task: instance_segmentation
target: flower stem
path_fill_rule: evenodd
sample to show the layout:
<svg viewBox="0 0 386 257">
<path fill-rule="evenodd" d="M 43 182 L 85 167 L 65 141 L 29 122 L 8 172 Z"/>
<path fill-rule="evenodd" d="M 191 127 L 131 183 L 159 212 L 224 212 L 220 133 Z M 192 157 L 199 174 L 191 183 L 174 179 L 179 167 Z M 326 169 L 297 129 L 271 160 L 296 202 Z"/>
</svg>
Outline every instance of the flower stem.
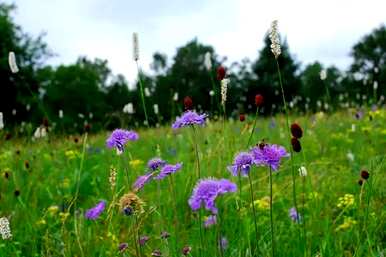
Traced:
<svg viewBox="0 0 386 257">
<path fill-rule="evenodd" d="M 144 112 L 146 121 L 147 128 L 148 127 L 150 126 L 149 123 L 148 119 L 147 110 L 145 102 L 144 94 L 143 85 L 141 77 L 141 75 L 139 67 L 138 61 L 136 61 L 137 70 L 138 74 L 138 79 L 140 86 L 141 99 Z"/>
<path fill-rule="evenodd" d="M 259 107 L 257 107 L 256 110 L 256 112 L 253 126 L 249 139 L 248 138 L 247 148 L 249 147 L 251 140 L 255 131 L 257 120 L 259 109 Z"/>
<path fill-rule="evenodd" d="M 256 240 L 257 243 L 258 241 L 257 224 L 256 221 L 256 212 L 254 203 L 253 188 L 252 181 L 250 173 L 248 173 L 248 176 L 250 188 L 250 193 L 252 204 L 253 213 L 254 219 L 254 225 Z"/>
<path fill-rule="evenodd" d="M 197 139 L 196 130 L 194 126 L 192 126 L 193 132 L 193 136 L 195 148 L 196 159 L 197 163 L 197 174 L 199 180 L 201 177 L 201 172 L 200 161 L 199 157 L 198 146 Z"/>
<path fill-rule="evenodd" d="M 275 255 L 275 241 L 274 234 L 273 217 L 273 211 L 272 200 L 273 196 L 272 181 L 272 169 L 270 166 L 269 170 L 270 174 L 269 173 L 270 191 L 270 217 L 271 235 L 271 241 L 272 257 L 276 256 Z"/>
</svg>

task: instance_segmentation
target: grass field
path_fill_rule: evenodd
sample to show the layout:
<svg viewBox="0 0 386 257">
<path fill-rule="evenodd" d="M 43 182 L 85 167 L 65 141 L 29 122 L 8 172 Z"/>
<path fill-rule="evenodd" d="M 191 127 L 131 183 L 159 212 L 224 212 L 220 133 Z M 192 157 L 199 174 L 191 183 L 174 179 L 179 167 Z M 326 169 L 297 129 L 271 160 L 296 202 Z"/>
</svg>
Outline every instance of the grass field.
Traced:
<svg viewBox="0 0 386 257">
<path fill-rule="evenodd" d="M 173 131 L 170 126 L 138 130 L 139 140 L 127 143 L 124 153 L 120 155 L 104 145 L 111 132 L 66 136 L 57 136 L 49 134 L 47 138 L 33 140 L 29 138 L 2 140 L 0 158 L 0 217 L 8 217 L 12 234 L 10 240 L 0 240 L 0 256 L 185 256 L 270 256 L 272 251 L 270 221 L 270 203 L 269 170 L 265 167 L 253 167 L 250 172 L 252 183 L 254 203 L 252 206 L 250 186 L 248 178 L 233 177 L 227 169 L 237 153 L 248 150 L 247 144 L 254 117 L 250 116 L 246 121 L 208 122 L 202 127 L 196 127 L 196 141 L 192 129 L 188 127 Z M 273 201 L 272 206 L 275 256 L 383 256 L 386 251 L 386 161 L 386 114 L 384 110 L 366 111 L 364 117 L 356 119 L 354 110 L 347 110 L 331 115 L 322 113 L 299 117 L 291 116 L 290 120 L 302 126 L 305 135 L 301 138 L 302 152 L 293 154 L 297 207 L 301 218 L 292 220 L 288 211 L 294 206 L 291 158 L 284 158 L 278 172 L 274 172 L 272 178 Z M 191 210 L 188 200 L 198 179 L 194 142 L 198 143 L 201 177 L 227 178 L 238 186 L 237 192 L 220 195 L 215 202 L 219 210 L 216 225 L 206 228 L 200 225 L 210 213 L 203 209 L 197 212 Z M 149 181 L 137 194 L 143 201 L 143 211 L 126 216 L 118 206 L 121 196 L 132 191 L 132 185 L 137 177 L 146 173 L 146 164 L 152 157 L 159 157 L 172 164 L 183 162 L 182 169 L 162 180 Z M 258 118 L 251 146 L 263 140 L 268 143 L 283 145 L 289 152 L 290 140 L 283 115 L 270 118 Z M 85 212 L 96 205 L 101 200 L 106 201 L 106 208 L 96 220 L 85 219 Z M 371 174 L 361 187 L 358 183 L 362 169 Z M 113 188 L 109 180 L 112 168 L 117 170 L 116 184 Z M 298 168 L 303 165 L 307 171 L 307 176 L 299 176 Z M 253 206 L 255 210 L 257 230 L 255 235 Z M 170 234 L 169 238 L 161 237 L 163 230 Z"/>
</svg>

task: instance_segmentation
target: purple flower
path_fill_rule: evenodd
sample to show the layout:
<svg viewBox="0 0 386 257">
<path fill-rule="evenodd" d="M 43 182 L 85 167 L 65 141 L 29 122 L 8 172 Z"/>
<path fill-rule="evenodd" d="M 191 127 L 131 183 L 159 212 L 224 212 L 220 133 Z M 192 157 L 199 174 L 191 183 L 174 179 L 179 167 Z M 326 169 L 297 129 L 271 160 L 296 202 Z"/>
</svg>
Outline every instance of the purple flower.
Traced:
<svg viewBox="0 0 386 257">
<path fill-rule="evenodd" d="M 186 126 L 195 125 L 204 125 L 207 115 L 206 114 L 202 114 L 200 115 L 193 111 L 186 111 L 181 117 L 177 117 L 176 121 L 172 124 L 172 128 L 175 129 L 181 128 Z"/>
<path fill-rule="evenodd" d="M 228 247 L 228 242 L 227 238 L 223 236 L 219 241 L 219 247 L 223 250 L 227 249 Z"/>
<path fill-rule="evenodd" d="M 182 165 L 182 163 L 178 163 L 174 165 L 168 164 L 167 164 L 162 168 L 160 172 L 155 178 L 155 179 L 160 180 L 164 178 L 169 175 L 174 173 L 181 169 Z"/>
<path fill-rule="evenodd" d="M 129 141 L 134 141 L 138 140 L 139 137 L 137 133 L 133 131 L 129 131 L 121 129 L 115 129 L 110 136 L 106 141 L 106 146 L 109 148 L 114 148 L 114 146 L 117 150 L 117 153 L 120 154 L 124 151 L 124 145 Z"/>
<path fill-rule="evenodd" d="M 231 172 L 233 176 L 238 176 L 238 174 L 240 174 L 244 176 L 247 176 L 250 170 L 250 168 L 253 163 L 253 156 L 249 153 L 245 152 L 241 152 L 236 156 L 232 165 L 230 166 L 228 166 L 228 170 Z"/>
<path fill-rule="evenodd" d="M 166 231 L 162 231 L 161 234 L 161 239 L 166 239 L 170 237 L 170 233 L 169 233 Z"/>
<path fill-rule="evenodd" d="M 272 144 L 273 145 L 266 144 L 261 146 L 257 146 L 251 149 L 251 154 L 253 155 L 254 161 L 253 159 L 254 164 L 255 164 L 259 166 L 267 166 L 271 167 L 275 172 L 279 167 L 279 166 L 281 158 L 289 156 L 284 147 L 278 145 Z"/>
<path fill-rule="evenodd" d="M 150 170 L 154 171 L 161 167 L 163 167 L 166 163 L 167 162 L 159 158 L 154 158 L 150 160 L 149 160 L 147 164 L 147 166 Z"/>
<path fill-rule="evenodd" d="M 198 210 L 203 204 L 206 209 L 210 211 L 214 214 L 217 214 L 217 209 L 215 205 L 215 199 L 220 195 L 224 194 L 228 192 L 236 192 L 237 188 L 236 184 L 233 183 L 226 179 L 221 179 L 219 180 L 210 178 L 208 179 L 204 179 L 199 181 L 196 185 L 190 198 L 188 202 L 193 211 Z"/>
<path fill-rule="evenodd" d="M 191 252 L 192 248 L 189 246 L 184 246 L 182 250 L 182 254 L 185 256 L 186 256 Z"/>
<path fill-rule="evenodd" d="M 292 220 L 293 221 L 297 223 L 299 223 L 301 219 L 301 217 L 299 213 L 297 211 L 295 207 L 291 207 L 293 208 L 289 209 L 289 216 Z"/>
<path fill-rule="evenodd" d="M 215 215 L 211 215 L 207 217 L 204 222 L 204 227 L 207 228 L 208 228 L 216 224 L 217 222 L 217 216 Z"/>
<path fill-rule="evenodd" d="M 94 220 L 98 218 L 104 210 L 106 206 L 106 202 L 104 201 L 100 201 L 96 206 L 92 208 L 87 210 L 85 214 L 85 216 L 87 219 Z"/>
<path fill-rule="evenodd" d="M 141 190 L 144 186 L 146 184 L 152 179 L 154 173 L 150 172 L 146 174 L 138 177 L 136 181 L 134 182 L 133 186 L 133 190 L 137 191 Z"/>
<path fill-rule="evenodd" d="M 118 247 L 118 249 L 121 253 L 122 252 L 128 248 L 128 243 L 120 243 Z"/>
<path fill-rule="evenodd" d="M 139 244 L 142 246 L 144 246 L 146 243 L 150 238 L 148 236 L 144 235 L 142 236 L 140 236 L 139 240 Z"/>
</svg>

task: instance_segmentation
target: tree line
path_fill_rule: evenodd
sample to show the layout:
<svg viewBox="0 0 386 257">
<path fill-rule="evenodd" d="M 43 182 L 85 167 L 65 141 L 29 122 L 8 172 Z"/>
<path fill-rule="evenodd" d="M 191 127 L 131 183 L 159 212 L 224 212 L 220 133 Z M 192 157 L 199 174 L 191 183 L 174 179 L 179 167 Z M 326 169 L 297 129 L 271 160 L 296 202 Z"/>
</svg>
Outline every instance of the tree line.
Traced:
<svg viewBox="0 0 386 257">
<path fill-rule="evenodd" d="M 105 60 L 80 57 L 72 64 L 53 67 L 46 64 L 47 59 L 53 55 L 44 41 L 44 35 L 33 37 L 23 31 L 14 21 L 11 15 L 16 6 L 0 3 L 0 110 L 3 114 L 5 124 L 10 127 L 27 123 L 38 125 L 44 120 L 58 129 L 71 132 L 81 130 L 91 125 L 93 130 L 106 129 L 122 126 L 142 126 L 145 119 L 141 103 L 138 81 L 131 87 L 122 75 L 114 75 Z M 254 101 L 256 93 L 264 96 L 264 106 L 261 110 L 262 114 L 272 115 L 282 110 L 282 102 L 275 60 L 272 55 L 268 35 L 264 39 L 264 46 L 259 50 L 255 60 L 245 59 L 225 67 L 225 58 L 218 55 L 213 47 L 202 43 L 195 39 L 178 48 L 174 57 L 170 61 L 164 53 L 154 53 L 150 72 L 146 73 L 142 71 L 138 75 L 145 88 L 145 100 L 151 125 L 161 124 L 169 121 L 184 110 L 183 101 L 184 97 L 190 97 L 195 109 L 212 114 L 214 118 L 220 114 L 220 83 L 217 79 L 216 70 L 223 65 L 230 80 L 226 105 L 227 117 L 256 112 Z M 278 60 L 281 69 L 286 97 L 291 111 L 301 112 L 332 111 L 342 108 L 377 105 L 383 105 L 386 89 L 386 29 L 383 24 L 361 38 L 351 49 L 352 64 L 345 72 L 333 66 L 325 67 L 317 61 L 304 67 L 291 55 L 287 41 L 282 39 L 282 53 Z M 10 70 L 8 60 L 9 52 L 14 52 L 21 71 L 14 73 Z"/>
</svg>

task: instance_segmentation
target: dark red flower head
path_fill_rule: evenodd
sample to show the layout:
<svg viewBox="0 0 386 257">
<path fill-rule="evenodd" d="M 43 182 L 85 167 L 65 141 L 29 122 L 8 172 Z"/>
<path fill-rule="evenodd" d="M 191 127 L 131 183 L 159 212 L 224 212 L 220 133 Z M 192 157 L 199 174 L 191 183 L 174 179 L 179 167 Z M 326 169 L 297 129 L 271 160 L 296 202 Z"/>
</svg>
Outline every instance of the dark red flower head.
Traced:
<svg viewBox="0 0 386 257">
<path fill-rule="evenodd" d="M 293 123 L 291 126 L 291 132 L 292 136 L 298 139 L 300 139 L 303 135 L 303 131 L 301 127 L 297 123 Z"/>
<path fill-rule="evenodd" d="M 49 126 L 49 122 L 47 117 L 44 117 L 42 121 L 43 126 L 46 128 L 50 127 Z"/>
<path fill-rule="evenodd" d="M 190 253 L 192 248 L 189 246 L 184 246 L 182 250 L 182 254 L 185 256 L 186 256 Z"/>
<path fill-rule="evenodd" d="M 263 105 L 264 101 L 264 99 L 262 95 L 261 94 L 257 94 L 255 97 L 255 103 L 257 107 L 261 107 Z"/>
<path fill-rule="evenodd" d="M 226 74 L 226 71 L 224 67 L 223 66 L 219 66 L 217 69 L 217 79 L 220 81 L 224 79 Z"/>
<path fill-rule="evenodd" d="M 242 122 L 245 121 L 245 114 L 240 114 L 239 116 L 239 120 Z"/>
<path fill-rule="evenodd" d="M 185 110 L 191 110 L 193 107 L 193 102 L 191 97 L 187 96 L 185 97 L 183 103 L 184 101 L 184 106 Z"/>
<path fill-rule="evenodd" d="M 301 150 L 301 146 L 300 142 L 297 138 L 293 137 L 292 136 L 291 143 L 292 147 L 295 152 L 300 152 Z"/>
<path fill-rule="evenodd" d="M 359 179 L 358 182 L 359 186 L 362 186 L 363 184 L 363 179 Z"/>
<path fill-rule="evenodd" d="M 84 131 L 88 133 L 89 131 L 90 133 L 91 128 L 91 124 L 87 123 L 84 125 Z"/>
<path fill-rule="evenodd" d="M 361 173 L 361 178 L 365 179 L 366 181 L 368 179 L 370 174 L 369 173 L 368 171 L 364 170 L 362 170 Z"/>
</svg>

